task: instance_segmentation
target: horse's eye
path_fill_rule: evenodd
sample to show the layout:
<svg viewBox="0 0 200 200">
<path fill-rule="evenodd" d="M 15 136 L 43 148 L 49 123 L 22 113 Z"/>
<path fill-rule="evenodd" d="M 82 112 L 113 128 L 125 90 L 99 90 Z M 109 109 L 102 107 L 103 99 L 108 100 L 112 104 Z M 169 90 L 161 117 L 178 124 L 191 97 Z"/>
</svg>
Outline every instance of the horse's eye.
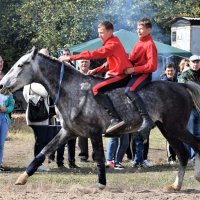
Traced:
<svg viewBox="0 0 200 200">
<path fill-rule="evenodd" d="M 30 64 L 31 63 L 27 61 L 21 64 L 18 64 L 18 68 L 19 66 L 20 68 L 26 65 Z"/>
</svg>

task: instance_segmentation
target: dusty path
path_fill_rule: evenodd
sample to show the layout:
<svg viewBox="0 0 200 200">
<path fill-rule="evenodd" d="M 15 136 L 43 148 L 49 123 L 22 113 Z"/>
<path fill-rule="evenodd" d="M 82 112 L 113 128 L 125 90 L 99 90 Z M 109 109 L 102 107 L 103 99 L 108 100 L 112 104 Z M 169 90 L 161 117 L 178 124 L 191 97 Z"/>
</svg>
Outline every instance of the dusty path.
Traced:
<svg viewBox="0 0 200 200">
<path fill-rule="evenodd" d="M 0 191 L 0 199 L 7 200 L 38 200 L 36 199 L 45 200 L 61 200 L 65 199 L 74 200 L 127 200 L 143 200 L 145 199 L 152 200 L 200 200 L 200 190 L 184 190 L 178 193 L 177 192 L 171 193 L 166 193 L 161 191 L 155 190 L 139 190 L 133 191 L 114 188 L 107 188 L 103 191 L 98 190 L 94 186 L 88 189 L 80 186 L 74 186 L 68 189 L 55 189 L 50 190 L 47 186 L 40 186 L 40 187 L 32 185 L 32 188 L 26 188 L 25 190 L 23 186 L 4 189 Z"/>
</svg>

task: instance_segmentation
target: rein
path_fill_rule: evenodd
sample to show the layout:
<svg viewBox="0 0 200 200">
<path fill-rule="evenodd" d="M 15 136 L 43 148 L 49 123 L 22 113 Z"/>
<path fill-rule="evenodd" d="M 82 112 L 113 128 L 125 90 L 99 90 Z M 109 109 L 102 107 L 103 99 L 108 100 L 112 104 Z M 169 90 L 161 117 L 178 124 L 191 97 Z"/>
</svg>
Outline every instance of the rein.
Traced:
<svg viewBox="0 0 200 200">
<path fill-rule="evenodd" d="M 60 94 L 61 84 L 63 79 L 64 71 L 64 65 L 65 67 L 64 62 L 62 62 L 60 73 L 59 86 L 58 91 L 56 95 L 55 101 L 54 101 L 53 105 L 48 106 L 50 107 L 54 107 L 57 103 L 59 99 Z"/>
</svg>

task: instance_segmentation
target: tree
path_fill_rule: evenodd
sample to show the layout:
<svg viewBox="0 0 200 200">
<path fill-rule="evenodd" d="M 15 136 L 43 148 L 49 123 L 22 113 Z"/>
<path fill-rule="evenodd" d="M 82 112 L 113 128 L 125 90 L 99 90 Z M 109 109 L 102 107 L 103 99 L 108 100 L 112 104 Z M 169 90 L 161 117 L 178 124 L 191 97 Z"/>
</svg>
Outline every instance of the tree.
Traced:
<svg viewBox="0 0 200 200">
<path fill-rule="evenodd" d="M 0 1 L 0 27 L 0 36 L 1 34 L 0 41 L 0 54 L 3 58 L 5 61 L 5 65 L 4 69 L 6 72 L 11 65 L 12 65 L 14 59 L 15 60 L 16 60 L 21 52 L 18 52 L 18 47 L 23 43 L 18 43 L 17 37 L 18 33 L 18 30 L 13 31 L 12 24 L 18 22 L 19 18 L 15 12 L 17 8 L 21 5 L 22 1 L 18 0 L 3 0 L 5 1 Z"/>
<path fill-rule="evenodd" d="M 21 18 L 20 23 L 23 28 L 20 32 L 20 38 L 27 37 L 31 37 L 30 45 L 35 45 L 40 48 L 47 47 L 53 52 L 62 47 L 70 46 L 86 40 L 86 39 L 90 39 L 90 32 L 93 32 L 93 25 L 97 19 L 98 15 L 97 8 L 102 6 L 104 0 L 95 0 L 97 1 L 89 0 L 76 0 L 72 1 L 60 0 L 41 0 L 36 0 L 25 2 L 17 11 Z"/>
<path fill-rule="evenodd" d="M 147 17 L 151 19 L 153 23 L 153 38 L 156 40 L 169 43 L 170 39 L 170 25 L 169 21 L 175 17 L 187 16 L 190 17 L 200 17 L 200 4 L 198 0 L 189 1 L 191 0 L 142 0 L 144 1 L 136 0 L 63 0 L 5 0 L 0 2 L 0 25 L 1 29 L 0 30 L 0 53 L 7 62 L 7 66 L 11 66 L 17 59 L 34 45 L 40 48 L 47 47 L 52 53 L 56 52 L 59 48 L 68 47 L 97 37 L 97 26 L 100 21 L 107 20 L 114 22 L 115 30 L 124 29 L 134 32 L 138 20 L 144 17 Z"/>
<path fill-rule="evenodd" d="M 165 31 L 163 32 L 169 33 L 171 24 L 169 23 L 170 21 L 171 20 L 176 17 L 192 17 L 196 18 L 200 17 L 200 4 L 199 0 L 192 0 L 194 1 L 186 0 L 162 0 L 159 1 L 155 0 L 150 0 L 151 5 L 155 8 L 156 12 L 156 14 L 154 18 L 155 23 L 159 26 Z"/>
</svg>

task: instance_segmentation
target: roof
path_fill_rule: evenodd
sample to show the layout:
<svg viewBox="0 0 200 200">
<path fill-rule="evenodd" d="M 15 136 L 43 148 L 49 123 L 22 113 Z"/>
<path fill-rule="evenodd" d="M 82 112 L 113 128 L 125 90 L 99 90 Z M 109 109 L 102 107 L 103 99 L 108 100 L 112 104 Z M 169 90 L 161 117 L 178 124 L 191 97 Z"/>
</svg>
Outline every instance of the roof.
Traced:
<svg viewBox="0 0 200 200">
<path fill-rule="evenodd" d="M 172 24 L 173 24 L 180 20 L 184 20 L 189 21 L 191 25 L 200 25 L 200 18 L 185 17 L 175 17 L 177 18 L 174 18 L 168 22 Z"/>
<path fill-rule="evenodd" d="M 138 40 L 138 38 L 137 34 L 123 29 L 119 29 L 121 30 L 114 32 L 114 35 L 118 37 L 122 43 L 127 53 L 130 53 L 134 45 Z M 175 55 L 183 57 L 187 57 L 191 56 L 191 53 L 187 51 L 177 48 L 171 46 L 160 42 L 154 41 L 158 51 L 159 56 L 160 55 Z M 73 54 L 79 53 L 86 50 L 94 50 L 101 47 L 102 45 L 101 39 L 97 38 L 89 41 L 78 44 L 71 47 L 70 50 Z"/>
</svg>

